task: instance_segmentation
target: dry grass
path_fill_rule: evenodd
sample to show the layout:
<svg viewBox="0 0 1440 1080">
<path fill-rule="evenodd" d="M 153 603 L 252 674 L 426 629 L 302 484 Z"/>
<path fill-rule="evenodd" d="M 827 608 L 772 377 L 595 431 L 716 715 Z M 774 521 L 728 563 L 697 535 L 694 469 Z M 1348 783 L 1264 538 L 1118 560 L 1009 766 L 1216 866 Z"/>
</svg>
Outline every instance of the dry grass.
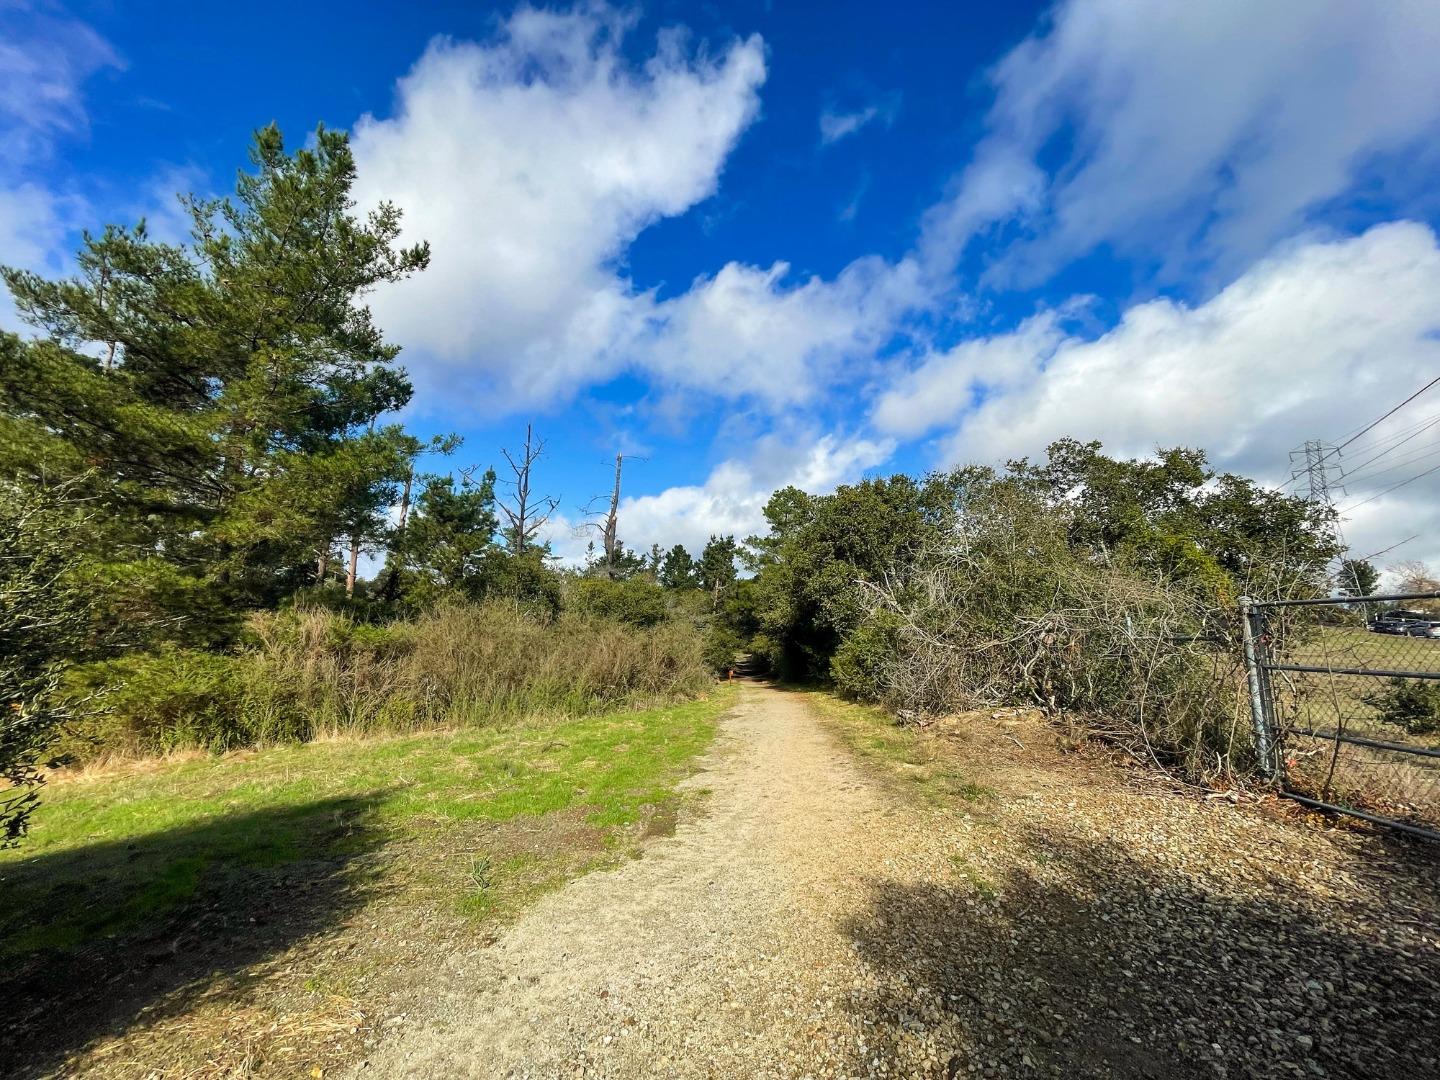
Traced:
<svg viewBox="0 0 1440 1080">
<path fill-rule="evenodd" d="M 258 614 L 250 620 L 248 645 L 235 656 L 180 650 L 136 655 L 81 670 L 71 678 L 76 695 L 100 693 L 104 709 L 54 749 L 81 761 L 160 756 L 193 749 L 220 751 L 324 738 L 468 728 L 545 716 L 582 716 L 613 709 L 661 704 L 693 698 L 712 683 L 701 657 L 702 639 L 691 625 L 675 622 L 644 628 L 569 614 L 546 620 L 504 604 L 448 605 L 408 622 L 373 627 L 321 609 Z"/>
</svg>

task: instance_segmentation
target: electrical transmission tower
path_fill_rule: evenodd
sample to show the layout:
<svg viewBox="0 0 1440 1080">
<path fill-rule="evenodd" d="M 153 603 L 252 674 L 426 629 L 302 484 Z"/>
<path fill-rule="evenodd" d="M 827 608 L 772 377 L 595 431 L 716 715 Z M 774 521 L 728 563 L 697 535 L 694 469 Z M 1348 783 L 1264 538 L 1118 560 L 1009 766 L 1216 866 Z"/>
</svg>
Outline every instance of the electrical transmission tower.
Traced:
<svg viewBox="0 0 1440 1080">
<path fill-rule="evenodd" d="M 1301 485 L 1298 490 L 1310 500 L 1333 509 L 1335 493 L 1348 494 L 1339 480 L 1343 475 L 1339 448 L 1325 446 L 1320 440 L 1309 440 L 1304 443 L 1302 448 L 1290 452 L 1292 481 L 1299 481 Z"/>
<path fill-rule="evenodd" d="M 1340 459 L 1341 451 L 1339 447 L 1331 447 L 1318 440 L 1307 440 L 1300 449 L 1290 451 L 1292 483 L 1297 483 L 1297 491 L 1310 501 L 1333 511 L 1335 494 L 1348 494 L 1340 480 L 1344 474 Z M 1351 566 L 1349 580 L 1342 581 L 1347 565 L 1342 555 L 1337 555 L 1328 570 L 1335 587 L 1347 591 L 1354 587 L 1353 595 L 1360 595 L 1361 591 L 1358 575 Z M 1338 516 L 1330 523 L 1343 552 L 1345 542 Z"/>
</svg>

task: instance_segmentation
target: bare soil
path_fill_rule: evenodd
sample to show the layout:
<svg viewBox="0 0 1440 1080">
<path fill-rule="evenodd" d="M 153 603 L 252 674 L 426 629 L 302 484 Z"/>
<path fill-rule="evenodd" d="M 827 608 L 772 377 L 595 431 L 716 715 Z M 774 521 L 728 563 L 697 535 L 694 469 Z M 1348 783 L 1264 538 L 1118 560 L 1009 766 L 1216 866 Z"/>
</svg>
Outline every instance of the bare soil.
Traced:
<svg viewBox="0 0 1440 1080">
<path fill-rule="evenodd" d="M 647 845 L 642 859 L 586 876 L 536 902 L 487 946 L 465 936 L 420 941 L 389 982 L 381 1017 L 362 1033 L 352 1076 L 483 1077 L 526 1076 L 825 1077 L 833 1076 L 1400 1077 L 1440 1075 L 1440 865 L 1434 851 L 1388 836 L 1335 827 L 1266 801 L 1205 797 L 1092 753 L 1063 752 L 1053 728 L 1030 716 L 980 714 L 937 724 L 918 738 L 969 780 L 948 800 L 906 789 L 907 763 L 856 752 L 838 720 L 809 706 L 804 696 L 748 685 L 694 789 L 709 789 L 708 812 Z"/>
</svg>

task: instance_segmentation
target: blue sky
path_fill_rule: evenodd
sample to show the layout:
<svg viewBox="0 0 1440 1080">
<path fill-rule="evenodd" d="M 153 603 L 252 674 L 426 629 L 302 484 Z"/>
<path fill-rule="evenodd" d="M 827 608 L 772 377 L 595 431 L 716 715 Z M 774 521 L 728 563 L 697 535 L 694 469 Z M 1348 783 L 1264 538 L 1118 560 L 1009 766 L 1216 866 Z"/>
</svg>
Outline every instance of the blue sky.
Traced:
<svg viewBox="0 0 1440 1080">
<path fill-rule="evenodd" d="M 353 132 L 361 202 L 397 201 L 413 237 L 431 240 L 435 259 L 425 276 L 371 298 L 419 390 L 406 420 L 419 430 L 463 433 L 457 463 L 492 463 L 532 419 L 550 446 L 541 486 L 563 497 L 567 524 L 607 485 L 614 452 L 630 453 L 621 533 L 636 546 L 756 530 L 766 493 L 787 482 L 822 491 L 867 474 L 1035 454 L 1057 435 L 1101 438 L 1117 452 L 1141 454 L 1174 441 L 1204 446 L 1218 464 L 1285 483 L 1289 449 L 1309 437 L 1340 441 L 1440 371 L 1440 140 L 1440 7 L 1427 3 L 1302 0 L 1135 4 L 1126 0 L 1071 0 L 1049 5 L 807 3 L 528 6 L 464 4 L 322 6 L 0 3 L 0 260 L 63 274 L 80 229 L 145 216 L 162 236 L 179 228 L 173 193 L 226 191 L 253 128 L 275 119 L 297 143 L 319 122 Z M 1360 555 L 1440 523 L 1433 486 L 1423 480 L 1359 506 L 1346 525 Z M 1355 504 L 1427 465 L 1428 430 L 1348 482 Z M 1440 407 L 1415 404 L 1353 449 L 1386 450 Z M 561 523 L 553 539 L 562 552 L 584 547 Z M 1440 537 L 1400 553 L 1440 557 Z"/>
</svg>

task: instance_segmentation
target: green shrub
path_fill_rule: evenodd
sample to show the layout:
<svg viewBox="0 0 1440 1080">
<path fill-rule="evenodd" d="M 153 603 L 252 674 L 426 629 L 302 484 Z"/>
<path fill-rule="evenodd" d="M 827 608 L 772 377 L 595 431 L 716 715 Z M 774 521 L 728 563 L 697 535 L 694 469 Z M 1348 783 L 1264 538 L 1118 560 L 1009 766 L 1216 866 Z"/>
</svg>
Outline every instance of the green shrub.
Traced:
<svg viewBox="0 0 1440 1080">
<path fill-rule="evenodd" d="M 117 754 L 161 753 L 180 748 L 229 749 L 258 741 L 245 719 L 245 661 L 232 655 L 168 647 L 156 653 L 138 653 L 77 668 L 67 680 L 66 689 L 78 697 L 100 693 L 101 707 L 62 744 L 71 755 L 89 757 L 95 747 Z"/>
<path fill-rule="evenodd" d="M 669 595 L 661 586 L 645 578 L 638 577 L 619 581 L 602 578 L 581 578 L 572 583 L 568 607 L 574 612 L 595 617 L 614 620 L 631 626 L 648 627 L 657 625 L 670 617 Z"/>
<path fill-rule="evenodd" d="M 897 621 L 891 612 L 879 609 L 842 642 L 830 664 L 830 675 L 840 693 L 859 699 L 875 698 L 877 688 L 884 686 L 887 673 L 902 649 Z"/>
<path fill-rule="evenodd" d="M 708 630 L 704 639 L 703 657 L 705 665 L 714 673 L 724 675 L 734 668 L 738 655 L 745 649 L 745 641 L 735 630 L 722 623 L 715 623 Z"/>
<path fill-rule="evenodd" d="M 1366 702 L 1377 710 L 1378 718 L 1413 735 L 1424 735 L 1440 733 L 1440 684 L 1419 680 L 1409 680 L 1397 677 L 1389 680 L 1385 689 L 1366 697 Z"/>
</svg>

